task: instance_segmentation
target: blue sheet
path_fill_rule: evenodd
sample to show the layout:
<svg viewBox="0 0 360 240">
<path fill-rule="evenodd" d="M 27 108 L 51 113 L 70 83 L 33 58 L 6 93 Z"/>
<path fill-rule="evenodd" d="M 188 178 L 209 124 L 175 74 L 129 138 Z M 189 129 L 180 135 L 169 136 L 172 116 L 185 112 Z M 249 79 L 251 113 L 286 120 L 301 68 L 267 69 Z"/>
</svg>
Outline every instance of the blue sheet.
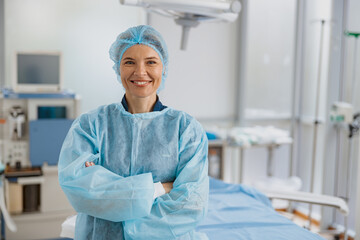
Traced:
<svg viewBox="0 0 360 240">
<path fill-rule="evenodd" d="M 238 184 L 229 184 L 210 178 L 210 188 L 209 209 L 206 219 L 197 227 L 197 231 L 201 232 L 205 232 L 210 240 L 262 240 L 266 239 L 287 240 L 291 240 L 318 239 L 323 240 L 323 238 L 300 227 L 276 212 L 271 206 L 271 204 L 267 197 L 253 188 Z"/>
<path fill-rule="evenodd" d="M 210 184 L 209 205 L 208 213 L 204 221 L 201 222 L 196 231 L 207 233 L 209 240 L 324 240 L 323 238 L 300 227 L 276 212 L 271 206 L 269 199 L 264 195 L 255 189 L 244 185 L 236 184 L 228 184 L 221 181 L 210 178 Z M 73 223 L 66 227 L 72 237 L 74 235 L 75 227 L 75 219 Z"/>
</svg>

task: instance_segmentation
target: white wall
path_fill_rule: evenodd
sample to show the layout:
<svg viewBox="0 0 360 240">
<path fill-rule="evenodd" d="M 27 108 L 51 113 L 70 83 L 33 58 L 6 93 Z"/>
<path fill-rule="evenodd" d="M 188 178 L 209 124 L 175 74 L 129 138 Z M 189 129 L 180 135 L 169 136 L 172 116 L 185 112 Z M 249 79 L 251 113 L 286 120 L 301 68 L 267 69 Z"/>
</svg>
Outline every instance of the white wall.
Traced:
<svg viewBox="0 0 360 240">
<path fill-rule="evenodd" d="M 296 0 L 275 0 L 271 1 L 263 0 L 253 0 L 249 1 L 248 22 L 246 57 L 248 68 L 246 74 L 246 92 L 245 90 L 246 101 L 247 117 L 252 117 L 257 113 L 258 117 L 272 114 L 278 116 L 281 114 L 289 117 L 291 113 L 292 85 L 293 81 L 295 34 Z"/>
<path fill-rule="evenodd" d="M 296 1 L 282 0 L 266 1 L 268 0 L 252 0 L 248 2 L 248 12 L 246 41 L 247 45 L 245 50 L 246 67 L 245 80 L 245 118 L 247 126 L 263 125 L 266 126 L 272 125 L 285 130 L 290 130 L 289 121 L 291 114 L 294 61 L 295 33 Z M 268 148 L 255 148 L 245 151 L 244 171 L 244 183 L 252 183 L 259 179 L 267 176 Z M 290 174 L 289 170 L 290 166 L 290 145 L 284 145 L 274 150 L 273 158 L 273 175 L 278 178 L 287 178 Z M 282 118 L 286 121 L 277 121 Z M 268 119 L 278 119 L 271 121 Z"/>
<path fill-rule="evenodd" d="M 200 119 L 231 119 L 234 117 L 235 105 L 235 84 L 237 71 L 236 64 L 236 43 L 237 25 L 234 23 L 227 24 L 223 23 L 204 23 L 190 30 L 187 49 L 184 51 L 180 50 L 181 30 L 181 26 L 175 24 L 172 19 L 157 15 L 151 14 L 151 25 L 161 32 L 167 43 L 170 57 L 169 64 L 169 74 L 165 85 L 165 89 L 159 94 L 164 104 L 186 112 Z"/>
<path fill-rule="evenodd" d="M 360 2 L 357 0 L 351 0 L 347 1 L 349 2 L 348 21 L 348 27 L 350 31 L 360 32 L 360 14 L 359 16 Z"/>
<path fill-rule="evenodd" d="M 299 159 L 298 171 L 304 182 L 304 190 L 311 190 L 311 185 L 310 172 L 312 168 L 311 164 L 314 145 L 314 129 L 313 121 L 317 118 L 323 121 L 327 121 L 326 110 L 326 97 L 328 65 L 329 47 L 330 34 L 331 2 L 322 0 L 316 1 L 307 1 L 306 18 L 305 26 L 306 32 L 304 60 L 304 71 L 302 111 L 303 130 L 301 144 L 301 151 Z M 315 171 L 315 181 L 314 192 L 322 192 L 322 171 L 325 134 L 323 126 L 324 122 L 317 127 Z M 321 24 L 320 20 L 325 20 L 323 36 L 323 40 L 321 43 Z M 318 113 L 316 113 L 316 106 L 318 103 Z M 320 76 L 320 83 L 317 82 Z M 317 97 L 320 99 L 317 104 Z M 320 60 L 321 64 L 319 69 Z"/>
<path fill-rule="evenodd" d="M 109 57 L 108 51 L 110 46 L 118 34 L 131 26 L 145 23 L 145 12 L 138 8 L 122 6 L 117 0 L 46 0 L 5 0 L 5 67 L 6 71 L 5 80 L 6 86 L 10 86 L 12 74 L 11 70 L 15 51 L 63 51 L 63 77 L 65 89 L 71 89 L 82 97 L 81 106 L 81 111 L 85 112 L 100 105 L 122 100 L 123 91 L 116 79 L 116 75 L 112 69 L 113 64 Z"/>
</svg>

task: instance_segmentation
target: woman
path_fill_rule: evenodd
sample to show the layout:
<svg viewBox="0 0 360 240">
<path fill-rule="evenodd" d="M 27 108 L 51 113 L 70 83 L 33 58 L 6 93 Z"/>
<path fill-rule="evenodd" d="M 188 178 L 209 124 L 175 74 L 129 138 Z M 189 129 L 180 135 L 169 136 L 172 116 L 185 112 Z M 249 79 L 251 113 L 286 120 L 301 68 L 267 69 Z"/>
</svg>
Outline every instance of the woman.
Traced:
<svg viewBox="0 0 360 240">
<path fill-rule="evenodd" d="M 59 183 L 78 214 L 74 239 L 207 239 L 204 235 L 193 232 L 196 225 L 203 219 L 206 212 L 208 197 L 207 154 L 208 148 L 206 135 L 200 124 L 193 118 L 187 114 L 162 105 L 157 96 L 157 91 L 163 88 L 168 68 L 168 56 L 166 46 L 160 34 L 150 26 L 136 26 L 119 35 L 110 50 L 110 57 L 115 62 L 114 69 L 126 92 L 122 102 L 99 107 L 98 109 L 82 115 L 75 120 L 64 142 L 59 158 Z"/>
</svg>

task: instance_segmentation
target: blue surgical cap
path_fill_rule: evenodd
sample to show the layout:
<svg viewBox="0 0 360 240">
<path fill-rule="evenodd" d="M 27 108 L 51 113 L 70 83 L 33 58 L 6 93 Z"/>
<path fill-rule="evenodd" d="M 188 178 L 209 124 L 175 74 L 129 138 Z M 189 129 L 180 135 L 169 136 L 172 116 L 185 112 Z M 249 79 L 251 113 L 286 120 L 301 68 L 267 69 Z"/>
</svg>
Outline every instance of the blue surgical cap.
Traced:
<svg viewBox="0 0 360 240">
<path fill-rule="evenodd" d="M 110 57 L 115 63 L 113 67 L 117 75 L 118 80 L 121 84 L 120 69 L 120 63 L 123 55 L 126 50 L 133 46 L 137 44 L 142 44 L 150 47 L 155 50 L 158 54 L 163 64 L 162 81 L 158 91 L 163 89 L 165 80 L 167 76 L 168 70 L 168 53 L 166 44 L 160 33 L 150 26 L 144 25 L 133 27 L 128 29 L 124 32 L 118 35 L 117 39 L 111 46 L 109 51 Z"/>
</svg>

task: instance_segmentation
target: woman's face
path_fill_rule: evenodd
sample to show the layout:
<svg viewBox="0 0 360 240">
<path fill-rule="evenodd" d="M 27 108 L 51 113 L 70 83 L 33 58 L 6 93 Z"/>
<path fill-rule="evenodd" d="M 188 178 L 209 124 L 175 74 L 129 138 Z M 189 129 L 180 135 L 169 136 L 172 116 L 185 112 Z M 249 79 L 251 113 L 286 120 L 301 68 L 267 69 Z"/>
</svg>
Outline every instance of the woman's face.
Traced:
<svg viewBox="0 0 360 240">
<path fill-rule="evenodd" d="M 150 96 L 156 96 L 156 92 L 159 87 L 161 83 L 162 73 L 163 66 L 160 58 L 156 51 L 150 47 L 145 45 L 138 44 L 133 46 L 126 50 L 121 59 L 120 68 L 121 80 L 124 87 L 127 95 L 132 95 L 128 97 L 145 98 Z"/>
</svg>

